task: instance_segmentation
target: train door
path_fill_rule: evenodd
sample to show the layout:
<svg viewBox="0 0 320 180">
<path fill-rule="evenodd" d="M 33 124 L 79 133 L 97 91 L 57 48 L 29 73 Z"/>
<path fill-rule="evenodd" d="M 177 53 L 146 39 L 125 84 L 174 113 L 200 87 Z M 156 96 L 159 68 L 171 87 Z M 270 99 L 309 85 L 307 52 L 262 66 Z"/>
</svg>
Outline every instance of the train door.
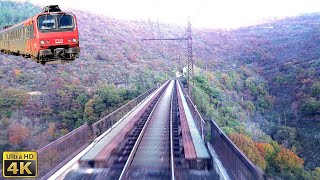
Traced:
<svg viewBox="0 0 320 180">
<path fill-rule="evenodd" d="M 25 34 L 27 34 L 26 39 L 26 53 L 32 55 L 33 55 L 33 49 L 34 51 L 33 44 L 33 23 L 30 22 L 26 28 L 27 33 Z"/>
<path fill-rule="evenodd" d="M 31 54 L 35 55 L 34 51 L 35 53 L 34 40 L 34 29 L 33 24 L 34 26 L 33 21 L 29 26 L 29 32 L 30 30 L 29 39 L 29 46 Z"/>
</svg>

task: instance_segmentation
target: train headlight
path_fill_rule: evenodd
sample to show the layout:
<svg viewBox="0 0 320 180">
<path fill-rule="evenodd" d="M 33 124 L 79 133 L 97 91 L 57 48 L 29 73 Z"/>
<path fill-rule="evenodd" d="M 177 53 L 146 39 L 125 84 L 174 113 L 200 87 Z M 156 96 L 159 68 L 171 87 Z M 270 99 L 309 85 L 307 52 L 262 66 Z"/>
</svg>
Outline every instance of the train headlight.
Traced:
<svg viewBox="0 0 320 180">
<path fill-rule="evenodd" d="M 50 43 L 49 40 L 46 40 L 46 44 L 49 44 Z"/>
<path fill-rule="evenodd" d="M 41 45 L 44 45 L 45 43 L 44 39 L 43 41 L 42 39 L 40 42 Z"/>
<path fill-rule="evenodd" d="M 78 39 L 74 38 L 71 40 L 75 43 L 78 41 L 76 40 Z"/>
</svg>

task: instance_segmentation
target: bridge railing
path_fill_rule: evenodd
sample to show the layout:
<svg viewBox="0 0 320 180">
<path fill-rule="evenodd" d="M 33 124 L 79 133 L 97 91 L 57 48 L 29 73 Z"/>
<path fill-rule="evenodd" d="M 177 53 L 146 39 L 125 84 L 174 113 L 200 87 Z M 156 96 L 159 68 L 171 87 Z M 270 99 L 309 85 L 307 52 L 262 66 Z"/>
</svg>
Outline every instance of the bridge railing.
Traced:
<svg viewBox="0 0 320 180">
<path fill-rule="evenodd" d="M 156 87 L 154 87 L 136 98 L 127 103 L 115 111 L 98 121 L 92 125 L 92 129 L 94 137 L 97 137 L 110 128 L 119 120 L 126 114 L 136 106 L 143 100 L 158 88 Z"/>
<path fill-rule="evenodd" d="M 45 146 L 39 150 L 37 150 L 38 154 L 38 179 L 47 179 L 55 172 L 60 168 L 68 161 L 75 156 L 85 148 L 91 141 L 95 137 L 100 135 L 111 127 L 115 123 L 153 92 L 158 88 L 156 86 L 134 99 L 124 105 L 115 111 L 95 123 L 91 126 L 86 124 L 81 126 L 58 139 Z"/>
<path fill-rule="evenodd" d="M 228 137 L 218 126 L 212 119 L 211 122 L 211 137 L 210 144 L 212 145 L 216 152 L 226 169 L 231 179 L 246 179 L 250 180 L 263 179 L 263 171 L 258 167 L 253 164 L 242 152 Z"/>
<path fill-rule="evenodd" d="M 201 116 L 195 105 L 194 105 L 184 89 L 182 88 L 188 104 L 189 108 L 197 126 L 198 130 L 201 131 L 203 139 L 207 133 L 211 133 L 211 137 L 209 142 L 213 147 L 227 171 L 231 179 L 241 179 L 250 180 L 263 179 L 263 171 L 258 167 L 253 164 L 242 152 L 228 137 L 219 127 L 212 119 L 210 123 L 210 128 L 206 128 L 212 132 L 207 132 L 205 128 L 205 122 Z"/>
<path fill-rule="evenodd" d="M 72 154 L 73 154 L 82 150 L 83 150 L 88 143 L 88 129 L 89 129 L 88 125 L 83 125 L 78 128 L 65 135 L 58 139 L 54 141 L 37 151 L 38 153 L 38 171 L 39 169 L 38 176 L 40 178 L 45 179 L 50 176 L 59 168 L 63 165 L 62 162 L 69 160 L 68 158 L 70 158 Z"/>
</svg>

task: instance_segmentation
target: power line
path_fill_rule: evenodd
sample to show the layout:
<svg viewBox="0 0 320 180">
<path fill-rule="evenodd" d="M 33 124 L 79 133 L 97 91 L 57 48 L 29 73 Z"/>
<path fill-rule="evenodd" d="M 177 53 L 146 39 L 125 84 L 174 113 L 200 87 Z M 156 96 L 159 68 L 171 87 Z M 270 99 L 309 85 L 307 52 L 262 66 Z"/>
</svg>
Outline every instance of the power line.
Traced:
<svg viewBox="0 0 320 180">
<path fill-rule="evenodd" d="M 145 38 L 140 40 L 145 41 L 187 41 L 187 46 L 188 64 L 188 69 L 187 73 L 188 75 L 187 79 L 188 83 L 188 91 L 190 98 L 192 94 L 192 87 L 194 87 L 194 67 L 193 69 L 194 63 L 193 57 L 192 38 L 192 31 L 191 27 L 190 18 L 188 21 L 188 25 L 187 29 L 185 33 L 182 37 L 178 38 Z M 187 37 L 184 36 L 188 35 L 187 36 Z"/>
</svg>

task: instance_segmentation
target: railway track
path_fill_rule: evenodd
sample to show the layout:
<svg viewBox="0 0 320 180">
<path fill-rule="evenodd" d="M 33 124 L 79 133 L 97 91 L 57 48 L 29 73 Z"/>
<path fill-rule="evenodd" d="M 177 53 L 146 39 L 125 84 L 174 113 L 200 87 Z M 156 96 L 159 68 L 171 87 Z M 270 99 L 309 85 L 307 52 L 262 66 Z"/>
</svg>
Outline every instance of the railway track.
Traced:
<svg viewBox="0 0 320 180">
<path fill-rule="evenodd" d="M 113 150 L 111 156 L 103 163 L 96 161 L 93 159 L 85 168 L 77 170 L 68 174 L 64 179 L 97 179 L 95 180 L 109 179 L 174 179 L 173 157 L 171 151 L 173 151 L 172 144 L 172 130 L 170 130 L 171 119 L 173 89 L 174 89 L 175 81 L 171 80 L 152 101 L 145 111 L 135 123 L 132 129 L 126 134 L 126 138 Z"/>
<path fill-rule="evenodd" d="M 107 146 L 103 147 L 95 156 L 86 160 L 80 160 L 80 167 L 70 173 L 64 178 L 70 180 L 77 179 L 91 179 L 100 180 L 117 179 L 121 180 L 128 179 L 198 179 L 211 179 L 215 176 L 205 168 L 198 168 L 201 166 L 195 166 L 199 162 L 204 160 L 198 158 L 196 153 L 191 156 L 186 157 L 185 154 L 190 154 L 190 149 L 194 149 L 192 139 L 182 139 L 183 133 L 191 133 L 186 131 L 186 120 L 182 126 L 180 117 L 182 112 L 179 102 L 179 92 L 177 88 L 177 81 L 171 80 L 159 90 L 154 97 L 147 101 L 143 113 L 135 118 L 131 119 L 132 125 L 127 124 L 123 127 L 125 133 L 118 132 L 118 137 L 121 133 L 125 138 L 120 140 L 116 145 L 110 142 Z M 187 140 L 187 147 L 184 145 Z"/>
<path fill-rule="evenodd" d="M 133 148 L 120 175 L 119 179 L 174 179 L 174 168 L 172 150 L 173 152 L 172 143 L 172 118 L 171 118 L 173 87 L 174 89 L 174 81 L 171 81 L 166 89 L 159 99 L 147 120 L 142 128 L 141 132 L 135 143 Z"/>
</svg>

